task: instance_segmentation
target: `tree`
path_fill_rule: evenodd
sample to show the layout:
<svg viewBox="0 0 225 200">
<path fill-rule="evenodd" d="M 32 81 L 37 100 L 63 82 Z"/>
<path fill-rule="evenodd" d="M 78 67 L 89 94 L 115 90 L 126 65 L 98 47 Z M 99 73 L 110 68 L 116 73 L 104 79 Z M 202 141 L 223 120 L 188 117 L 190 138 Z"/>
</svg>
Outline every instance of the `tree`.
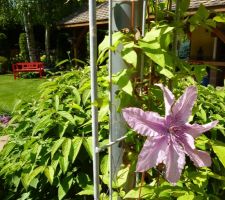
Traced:
<svg viewBox="0 0 225 200">
<path fill-rule="evenodd" d="M 82 1 L 75 0 L 71 1 L 67 1 L 67 2 L 59 0 L 54 0 L 50 1 L 46 0 L 39 0 L 38 5 L 37 3 L 38 8 L 38 12 L 42 13 L 42 15 L 38 15 L 37 17 L 40 24 L 41 23 L 45 28 L 45 50 L 47 59 L 47 63 L 50 59 L 50 31 L 53 26 L 56 25 L 57 21 L 58 21 L 73 11 L 77 9 L 82 5 Z"/>
<path fill-rule="evenodd" d="M 29 57 L 30 61 L 33 61 L 37 59 L 37 54 L 35 46 L 35 40 L 33 30 L 33 24 L 42 24 L 45 28 L 45 50 L 47 55 L 47 59 L 49 60 L 50 54 L 50 31 L 51 27 L 55 25 L 58 20 L 65 16 L 69 13 L 77 8 L 81 5 L 82 1 L 75 0 L 66 2 L 65 1 L 57 0 L 47 1 L 49 0 L 35 0 L 37 1 L 29 0 L 0 0 L 0 11 L 2 11 L 0 15 L 0 24 L 9 24 L 9 21 L 15 20 L 21 23 L 24 27 L 26 34 Z"/>
<path fill-rule="evenodd" d="M 35 43 L 33 29 L 32 25 L 33 17 L 35 15 L 31 15 L 31 13 L 36 13 L 34 12 L 35 8 L 35 2 L 30 0 L 1 0 L 0 3 L 0 10 L 2 11 L 0 17 L 0 21 L 2 25 L 10 24 L 10 22 L 18 22 L 22 24 L 26 33 L 26 37 L 30 61 L 34 61 L 37 59 L 35 47 Z"/>
</svg>

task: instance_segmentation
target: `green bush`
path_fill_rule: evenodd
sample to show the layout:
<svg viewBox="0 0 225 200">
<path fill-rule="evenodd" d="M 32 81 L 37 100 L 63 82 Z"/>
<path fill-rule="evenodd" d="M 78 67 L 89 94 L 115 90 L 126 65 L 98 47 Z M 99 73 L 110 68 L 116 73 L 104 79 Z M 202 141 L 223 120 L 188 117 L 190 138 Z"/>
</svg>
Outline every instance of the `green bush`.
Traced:
<svg viewBox="0 0 225 200">
<path fill-rule="evenodd" d="M 6 73 L 8 70 L 8 59 L 6 57 L 2 56 L 0 56 L 0 73 Z"/>
<path fill-rule="evenodd" d="M 67 73 L 42 84 L 41 89 L 41 96 L 39 100 L 33 102 L 27 103 L 22 102 L 17 105 L 13 113 L 13 117 L 8 128 L 3 131 L 11 135 L 11 140 L 0 153 L 0 183 L 4 185 L 4 191 L 0 199 L 3 199 L 10 195 L 12 199 L 18 199 L 25 196 L 29 199 L 58 199 L 66 198 L 71 199 L 82 199 L 78 193 L 86 188 L 92 188 L 92 174 L 91 119 L 90 85 L 89 76 L 89 68 L 82 71 L 75 71 Z M 100 128 L 101 142 L 107 135 L 107 127 L 105 123 L 107 119 L 106 113 L 101 117 Z"/>
</svg>

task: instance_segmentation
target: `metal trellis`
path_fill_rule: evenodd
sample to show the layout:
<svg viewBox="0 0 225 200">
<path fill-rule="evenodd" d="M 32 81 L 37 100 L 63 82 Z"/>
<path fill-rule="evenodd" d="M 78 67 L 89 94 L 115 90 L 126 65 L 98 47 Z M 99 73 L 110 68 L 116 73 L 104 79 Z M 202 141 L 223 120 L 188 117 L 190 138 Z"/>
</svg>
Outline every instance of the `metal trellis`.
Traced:
<svg viewBox="0 0 225 200">
<path fill-rule="evenodd" d="M 111 67 L 116 64 L 114 63 L 120 64 L 123 62 L 121 58 L 118 60 L 119 55 L 114 55 L 109 49 L 109 57 L 108 70 L 110 86 L 109 97 L 109 143 L 106 145 L 100 148 L 98 144 L 98 110 L 96 105 L 92 103 L 92 134 L 93 148 L 92 146 L 93 154 L 93 170 L 94 192 L 94 199 L 98 200 L 100 195 L 99 192 L 99 153 L 106 148 L 109 148 L 109 161 L 110 165 L 109 170 L 109 194 L 110 200 L 112 200 L 112 196 L 113 192 L 112 187 L 112 182 L 116 171 L 113 167 L 113 150 L 112 146 L 125 139 L 127 136 L 121 136 L 119 132 L 120 137 L 115 138 L 116 131 L 121 131 L 121 128 L 115 130 L 114 125 L 115 127 L 115 121 L 113 121 L 116 115 L 121 127 L 121 116 L 118 117 L 118 113 L 116 113 L 116 107 L 113 107 L 113 104 L 116 104 L 115 99 L 115 93 L 116 87 L 112 83 L 112 74 L 122 69 L 120 67 L 115 70 Z M 127 28 L 122 26 L 128 25 L 128 22 L 134 14 L 134 4 L 129 1 L 124 1 L 122 0 L 113 2 L 112 0 L 109 0 L 109 27 L 108 25 L 109 33 L 109 46 L 113 45 L 112 44 L 112 35 L 113 31 L 118 30 L 122 28 Z M 97 58 L 97 37 L 96 14 L 96 0 L 89 0 L 89 13 L 90 51 L 90 57 L 91 79 L 91 101 L 94 102 L 97 100 L 97 68 L 96 64 Z M 116 13 L 111 11 L 117 6 L 121 3 L 123 8 L 124 6 L 125 11 L 131 10 L 131 12 L 127 15 L 131 17 L 127 19 L 121 19 L 122 23 L 117 23 L 113 18 Z M 142 25 L 142 34 L 144 34 L 145 15 L 146 5 L 146 0 L 143 0 L 143 4 L 142 6 L 143 10 Z M 137 17 L 132 19 L 133 23 L 133 27 L 138 25 L 137 19 L 138 15 L 135 16 Z M 141 77 L 144 69 L 141 69 Z M 136 3 L 139 1 L 135 1 Z"/>
</svg>

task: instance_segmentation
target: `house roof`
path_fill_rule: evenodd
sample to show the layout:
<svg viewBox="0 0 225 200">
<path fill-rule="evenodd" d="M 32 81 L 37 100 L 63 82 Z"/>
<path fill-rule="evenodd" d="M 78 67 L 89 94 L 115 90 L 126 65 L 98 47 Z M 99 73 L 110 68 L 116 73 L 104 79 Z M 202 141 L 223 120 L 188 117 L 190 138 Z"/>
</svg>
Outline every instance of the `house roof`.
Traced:
<svg viewBox="0 0 225 200">
<path fill-rule="evenodd" d="M 195 9 L 197 8 L 202 4 L 207 7 L 216 7 L 225 6 L 225 0 L 191 0 L 189 8 L 191 9 L 195 8 Z"/>
<path fill-rule="evenodd" d="M 86 6 L 84 9 L 74 13 L 71 15 L 65 18 L 59 22 L 59 26 L 68 27 L 77 27 L 88 26 L 89 22 L 88 10 Z M 189 10 L 195 10 L 202 4 L 209 9 L 214 9 L 217 11 L 225 11 L 225 0 L 191 0 L 189 8 Z M 108 22 L 108 2 L 103 2 L 105 3 L 102 3 L 96 7 L 96 23 L 99 24 L 107 24 Z"/>
<path fill-rule="evenodd" d="M 66 27 L 72 27 L 87 26 L 89 23 L 89 17 L 88 13 L 89 13 L 87 8 L 84 9 L 84 10 L 76 12 L 69 16 L 63 19 L 59 24 L 60 25 Z M 96 18 L 97 24 L 107 24 L 108 22 L 108 2 L 104 2 L 97 6 L 96 7 Z"/>
</svg>

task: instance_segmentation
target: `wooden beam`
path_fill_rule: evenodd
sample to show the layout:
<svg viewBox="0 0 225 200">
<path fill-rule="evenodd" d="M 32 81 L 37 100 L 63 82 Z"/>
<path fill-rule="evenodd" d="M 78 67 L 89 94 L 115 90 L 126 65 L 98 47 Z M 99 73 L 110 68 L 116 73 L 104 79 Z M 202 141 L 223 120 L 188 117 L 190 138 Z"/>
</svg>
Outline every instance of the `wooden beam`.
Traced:
<svg viewBox="0 0 225 200">
<path fill-rule="evenodd" d="M 219 67 L 220 66 L 221 67 L 225 67 L 225 62 L 219 61 L 211 61 L 197 60 L 189 60 L 190 65 L 191 64 L 202 65 L 204 65 L 202 64 L 207 65 Z"/>
<path fill-rule="evenodd" d="M 213 33 L 222 41 L 223 41 L 224 44 L 225 42 L 225 35 L 222 31 L 217 28 L 215 28 L 214 30 L 213 28 Z"/>
<path fill-rule="evenodd" d="M 82 22 L 80 23 L 66 24 L 58 25 L 58 27 L 67 28 L 80 27 L 84 27 L 89 25 L 89 22 Z M 97 21 L 96 23 L 97 25 L 108 24 L 108 20 L 104 20 L 100 21 Z"/>
</svg>

